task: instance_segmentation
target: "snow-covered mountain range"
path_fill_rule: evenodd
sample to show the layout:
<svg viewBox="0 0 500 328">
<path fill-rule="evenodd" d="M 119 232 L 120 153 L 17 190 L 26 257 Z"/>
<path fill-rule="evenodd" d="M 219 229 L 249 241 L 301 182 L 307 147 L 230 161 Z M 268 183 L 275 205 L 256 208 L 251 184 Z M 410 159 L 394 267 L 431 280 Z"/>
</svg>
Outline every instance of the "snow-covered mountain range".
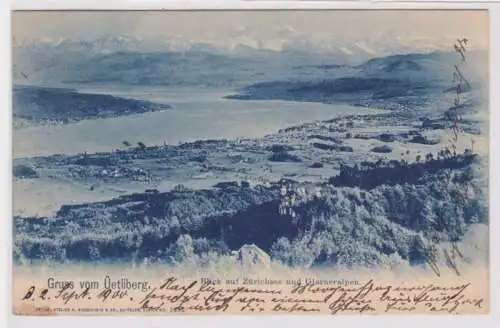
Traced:
<svg viewBox="0 0 500 328">
<path fill-rule="evenodd" d="M 180 52 L 199 50 L 203 51 L 218 52 L 243 53 L 293 51 L 335 55 L 342 61 L 363 61 L 373 57 L 378 57 L 401 53 L 441 51 L 447 51 L 451 49 L 455 41 L 454 37 L 444 41 L 425 38 L 404 38 L 400 37 L 388 39 L 380 36 L 357 40 L 342 41 L 331 38 L 321 38 L 315 39 L 303 37 L 299 35 L 289 35 L 263 40 L 252 34 L 237 34 L 228 42 L 223 44 L 193 41 L 179 37 L 165 39 L 153 38 L 142 38 L 127 36 L 111 36 L 92 39 L 57 39 L 45 38 L 14 43 L 14 50 L 19 52 L 32 51 L 86 51 L 89 55 L 108 54 L 118 52 L 163 52 L 167 51 Z"/>
<path fill-rule="evenodd" d="M 332 68 L 345 68 L 341 75 L 357 73 L 352 68 L 367 70 L 375 74 L 379 74 L 377 67 L 393 67 L 389 70 L 381 69 L 392 76 L 398 72 L 416 74 L 420 71 L 426 76 L 438 74 L 449 78 L 453 66 L 448 63 L 455 55 L 451 46 L 437 45 L 428 40 L 416 42 L 400 39 L 386 41 L 376 38 L 347 44 L 325 40 L 289 38 L 277 48 L 261 42 L 245 40 L 225 47 L 215 44 L 193 42 L 180 38 L 164 40 L 135 38 L 123 36 L 112 36 L 90 40 L 64 39 L 44 39 L 16 44 L 13 50 L 13 76 L 15 84 L 45 85 L 65 87 L 69 84 L 106 84 L 220 87 L 227 88 L 240 88 L 249 84 L 277 80 L 289 80 L 328 79 L 332 77 Z"/>
</svg>

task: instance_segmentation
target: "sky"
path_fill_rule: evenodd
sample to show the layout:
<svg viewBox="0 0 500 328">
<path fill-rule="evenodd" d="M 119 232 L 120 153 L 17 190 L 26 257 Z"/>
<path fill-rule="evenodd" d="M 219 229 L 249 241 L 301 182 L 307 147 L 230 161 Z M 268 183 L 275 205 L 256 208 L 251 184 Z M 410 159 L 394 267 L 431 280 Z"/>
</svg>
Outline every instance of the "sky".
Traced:
<svg viewBox="0 0 500 328">
<path fill-rule="evenodd" d="M 370 43 L 390 43 L 393 39 L 403 43 L 441 45 L 448 48 L 458 37 L 468 37 L 472 48 L 487 49 L 489 36 L 488 25 L 488 12 L 484 10 L 343 10 L 299 11 L 269 11 L 78 11 L 14 12 L 12 20 L 12 32 L 14 44 L 34 41 L 56 41 L 62 39 L 93 39 L 116 35 L 147 39 L 159 39 L 195 42 L 203 42 L 223 46 L 230 46 L 236 43 L 265 48 L 278 49 L 288 42 L 302 42 L 306 40 L 325 42 L 331 41 L 349 43 L 369 40 Z"/>
</svg>

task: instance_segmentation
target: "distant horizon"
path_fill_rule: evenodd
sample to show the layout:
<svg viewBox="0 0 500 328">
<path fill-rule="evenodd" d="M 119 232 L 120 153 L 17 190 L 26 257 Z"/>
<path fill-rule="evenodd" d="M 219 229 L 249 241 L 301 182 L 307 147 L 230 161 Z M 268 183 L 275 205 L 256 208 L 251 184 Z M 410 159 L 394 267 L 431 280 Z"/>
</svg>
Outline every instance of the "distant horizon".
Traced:
<svg viewBox="0 0 500 328">
<path fill-rule="evenodd" d="M 489 42 L 488 12 L 484 10 L 395 10 L 374 12 L 359 10 L 326 11 L 273 11 L 272 15 L 264 11 L 73 11 L 39 11 L 13 12 L 12 21 L 12 41 L 15 46 L 29 43 L 56 44 L 65 40 L 88 42 L 108 38 L 128 38 L 145 42 L 157 41 L 168 45 L 173 48 L 183 50 L 194 44 L 205 44 L 220 49 L 231 50 L 241 45 L 256 49 L 280 51 L 291 49 L 305 49 L 326 52 L 341 52 L 347 55 L 356 50 L 375 55 L 402 52 L 416 52 L 449 51 L 457 38 L 467 37 L 470 41 L 469 50 L 487 50 Z"/>
<path fill-rule="evenodd" d="M 304 48 L 290 47 L 279 49 L 258 48 L 251 45 L 238 44 L 231 48 L 226 48 L 212 44 L 202 42 L 190 43 L 184 43 L 182 48 L 175 46 L 166 41 L 158 43 L 158 39 L 146 38 L 138 38 L 120 35 L 111 36 L 97 37 L 93 39 L 64 39 L 57 42 L 52 42 L 48 40 L 32 40 L 22 44 L 12 45 L 13 49 L 28 47 L 48 47 L 47 50 L 52 51 L 65 44 L 69 46 L 71 50 L 80 52 L 87 49 L 95 55 L 109 55 L 121 53 L 150 54 L 173 53 L 206 52 L 224 56 L 239 55 L 267 54 L 280 55 L 280 53 L 299 54 L 310 54 L 316 56 L 337 56 L 331 58 L 333 63 L 354 67 L 363 64 L 372 59 L 400 56 L 417 55 L 446 54 L 452 54 L 456 52 L 450 47 L 439 49 L 400 48 L 370 53 L 368 53 L 361 48 L 352 48 L 349 53 L 335 47 L 329 49 L 325 49 L 318 47 L 310 47 Z M 119 38 L 128 38 L 131 44 L 128 49 L 126 45 L 113 50 L 107 49 L 105 50 L 91 44 Z M 469 54 L 489 54 L 489 49 L 468 49 Z M 75 47 L 81 46 L 81 50 Z"/>
</svg>

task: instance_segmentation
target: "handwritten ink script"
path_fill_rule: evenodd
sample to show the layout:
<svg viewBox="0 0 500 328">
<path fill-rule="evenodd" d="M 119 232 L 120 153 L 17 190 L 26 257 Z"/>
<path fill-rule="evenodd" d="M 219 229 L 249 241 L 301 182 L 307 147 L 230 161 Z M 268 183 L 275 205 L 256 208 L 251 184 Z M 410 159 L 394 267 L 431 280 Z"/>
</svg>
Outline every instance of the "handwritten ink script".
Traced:
<svg viewBox="0 0 500 328">
<path fill-rule="evenodd" d="M 471 90 L 471 85 L 467 78 L 464 75 L 459 67 L 459 63 L 454 66 L 453 78 L 453 82 L 456 86 L 456 94 L 454 102 L 454 106 L 450 112 L 448 116 L 452 120 L 452 124 L 451 128 L 454 134 L 454 142 L 458 141 L 459 126 L 458 123 L 461 119 L 460 115 L 458 115 L 458 108 L 464 105 L 463 93 Z M 465 38 L 461 39 L 457 39 L 457 43 L 454 44 L 454 48 L 456 52 L 460 54 L 462 61 L 461 59 L 460 65 L 466 61 L 466 51 L 469 40 Z"/>
<path fill-rule="evenodd" d="M 174 277 L 168 277 L 155 284 L 144 282 L 132 282 L 126 279 L 100 286 L 91 283 L 67 281 L 56 284 L 53 280 L 44 285 L 32 285 L 18 290 L 14 302 L 18 313 L 64 315 L 109 315 L 122 313 L 151 314 L 191 314 L 195 313 L 266 314 L 328 314 L 332 315 L 351 314 L 381 314 L 436 313 L 455 314 L 481 312 L 487 311 L 484 299 L 473 292 L 473 286 L 471 282 L 451 284 L 379 284 L 374 280 L 352 285 L 319 284 L 297 280 L 292 284 L 246 285 L 241 280 L 221 282 L 190 280 L 180 280 Z"/>
<path fill-rule="evenodd" d="M 445 113 L 445 117 L 451 121 L 451 129 L 453 133 L 453 137 L 450 141 L 453 152 L 453 156 L 456 156 L 457 143 L 459 139 L 460 128 L 459 124 L 462 118 L 458 110 L 465 105 L 464 93 L 471 90 L 471 84 L 462 72 L 459 66 L 464 64 L 467 59 L 466 55 L 469 38 L 456 39 L 457 41 L 454 45 L 455 50 L 461 57 L 461 62 L 454 65 L 453 78 L 453 82 L 456 88 L 456 92 L 453 106 Z M 457 244 L 454 241 L 449 248 L 442 251 L 445 261 L 447 266 L 452 269 L 457 276 L 461 275 L 458 266 L 458 260 L 463 260 L 464 257 Z M 442 274 L 438 264 L 439 258 L 441 253 L 436 246 L 439 240 L 433 240 L 430 244 L 425 247 L 426 263 L 439 278 Z M 468 197 L 467 189 L 470 184 L 465 182 L 461 190 L 456 197 L 464 203 Z M 472 137 L 469 152 L 473 154 L 475 141 Z M 449 230 L 454 227 L 448 227 Z"/>
<path fill-rule="evenodd" d="M 458 267 L 458 260 L 462 260 L 465 258 L 456 243 L 452 243 L 450 247 L 442 250 L 442 254 L 444 257 L 446 265 L 454 271 L 457 276 L 460 276 L 461 274 Z M 438 249 L 435 244 L 438 241 L 432 241 L 434 242 L 425 247 L 426 261 L 427 265 L 432 269 L 435 274 L 439 277 L 441 276 L 441 271 L 438 263 L 441 252 Z"/>
</svg>

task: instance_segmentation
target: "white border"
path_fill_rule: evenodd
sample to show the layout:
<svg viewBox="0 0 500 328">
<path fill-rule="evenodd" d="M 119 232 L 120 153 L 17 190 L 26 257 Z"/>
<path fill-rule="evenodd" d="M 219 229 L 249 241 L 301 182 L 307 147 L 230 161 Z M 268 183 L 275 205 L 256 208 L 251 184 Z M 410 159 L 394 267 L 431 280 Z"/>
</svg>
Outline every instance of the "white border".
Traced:
<svg viewBox="0 0 500 328">
<path fill-rule="evenodd" d="M 346 0 L 328 1 L 306 0 L 192 0 L 110 0 L 103 1 L 94 0 L 11 0 L 11 10 L 35 10 L 39 9 L 50 10 L 119 10 L 127 9 L 132 10 L 197 10 L 220 9 L 288 9 L 370 9 L 411 8 L 415 9 L 444 8 L 473 8 L 478 9 L 487 8 L 500 0 L 485 1 L 453 0 L 405 0 L 401 1 L 385 0 L 362 0 L 354 1 Z"/>
<path fill-rule="evenodd" d="M 1 200 L 4 213 L 1 220 L 4 245 L 1 258 L 10 261 L 1 265 L 0 290 L 5 293 L 1 299 L 0 315 L 2 319 L 8 319 L 2 327 L 51 327 L 55 328 L 106 327 L 207 327 L 232 327 L 236 325 L 241 328 L 290 326 L 325 327 L 398 327 L 461 327 L 472 326 L 476 328 L 491 327 L 500 327 L 498 292 L 500 288 L 498 251 L 500 235 L 499 224 L 495 219 L 499 217 L 498 199 L 499 200 L 500 174 L 494 168 L 500 168 L 499 151 L 500 147 L 498 131 L 496 127 L 500 125 L 500 95 L 498 88 L 500 82 L 500 3 L 467 3 L 463 0 L 453 3 L 447 1 L 418 3 L 410 0 L 405 3 L 389 3 L 385 0 L 376 3 L 367 1 L 350 2 L 290 1 L 239 1 L 217 0 L 194 1 L 112 0 L 20 0 L 9 3 L 0 0 L 1 12 L 1 41 L 3 58 L 0 62 L 1 73 L 2 107 L 3 118 L 0 122 L 1 148 L 4 153 L 0 161 L 0 179 L 4 181 Z M 490 269 L 491 313 L 487 316 L 461 316 L 457 317 L 443 316 L 382 316 L 372 317 L 342 316 L 338 317 L 320 316 L 301 317 L 297 316 L 201 316 L 179 317 L 49 317 L 16 317 L 11 314 L 10 288 L 11 274 L 10 268 L 12 231 L 11 210 L 11 140 L 10 83 L 11 67 L 10 24 L 9 9 L 66 9 L 70 10 L 87 9 L 115 10 L 120 9 L 134 9 L 138 10 L 157 9 L 183 10 L 191 9 L 390 9 L 412 8 L 417 9 L 490 9 L 490 15 L 490 179 Z"/>
</svg>

